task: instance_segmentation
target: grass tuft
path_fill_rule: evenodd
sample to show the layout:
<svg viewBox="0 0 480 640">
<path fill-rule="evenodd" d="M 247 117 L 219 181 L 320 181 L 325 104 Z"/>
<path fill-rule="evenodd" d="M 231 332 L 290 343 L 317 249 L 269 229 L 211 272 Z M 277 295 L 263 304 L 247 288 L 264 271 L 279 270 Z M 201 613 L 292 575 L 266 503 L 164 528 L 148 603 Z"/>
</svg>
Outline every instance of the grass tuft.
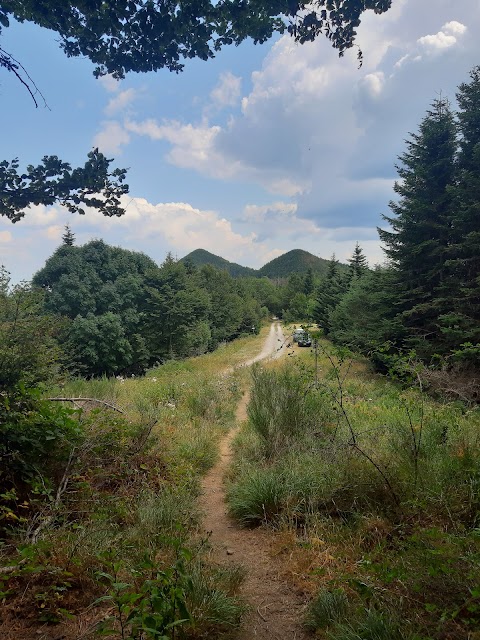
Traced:
<svg viewBox="0 0 480 640">
<path fill-rule="evenodd" d="M 339 589 L 332 591 L 322 591 L 310 602 L 305 618 L 305 626 L 312 631 L 328 628 L 332 623 L 341 622 L 348 612 L 349 606 L 348 600 L 343 590 Z"/>
</svg>

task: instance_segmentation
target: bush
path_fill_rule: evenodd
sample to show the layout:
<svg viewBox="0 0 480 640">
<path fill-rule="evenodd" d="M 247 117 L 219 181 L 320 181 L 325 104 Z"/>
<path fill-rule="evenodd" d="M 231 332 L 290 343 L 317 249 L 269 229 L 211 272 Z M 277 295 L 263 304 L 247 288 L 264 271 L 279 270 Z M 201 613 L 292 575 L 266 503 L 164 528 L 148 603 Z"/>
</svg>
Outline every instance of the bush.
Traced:
<svg viewBox="0 0 480 640">
<path fill-rule="evenodd" d="M 20 385 L 10 390 L 0 392 L 0 495 L 0 509 L 3 505 L 3 518 L 15 519 L 15 515 L 12 511 L 13 502 L 26 500 L 32 494 L 51 496 L 55 485 L 55 480 L 59 480 L 71 452 L 83 437 L 83 429 L 74 417 L 75 411 L 40 398 L 40 391 L 33 389 L 27 389 Z"/>
</svg>

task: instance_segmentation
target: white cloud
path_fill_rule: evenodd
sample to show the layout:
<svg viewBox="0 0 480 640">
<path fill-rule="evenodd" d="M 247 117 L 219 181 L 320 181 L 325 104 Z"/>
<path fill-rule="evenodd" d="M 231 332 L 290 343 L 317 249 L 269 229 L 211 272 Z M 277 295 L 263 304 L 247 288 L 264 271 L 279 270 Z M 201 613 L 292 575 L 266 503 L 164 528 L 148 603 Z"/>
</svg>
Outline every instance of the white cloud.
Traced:
<svg viewBox="0 0 480 640">
<path fill-rule="evenodd" d="M 221 73 L 217 86 L 210 92 L 210 97 L 214 105 L 220 108 L 228 106 L 234 106 L 239 100 L 241 89 L 241 78 L 236 76 L 230 72 Z"/>
<path fill-rule="evenodd" d="M 183 124 L 177 121 L 166 121 L 161 124 L 152 119 L 138 122 L 129 119 L 125 123 L 125 128 L 130 132 L 146 136 L 154 140 L 165 140 L 171 143 L 172 147 L 167 154 L 167 160 L 176 167 L 192 169 L 206 176 L 221 179 L 253 180 L 258 182 L 271 192 L 286 196 L 291 196 L 302 191 L 305 186 L 302 181 L 293 177 L 287 177 L 280 173 L 273 167 L 260 173 L 248 164 L 225 153 L 217 143 L 218 136 L 226 131 L 217 125 L 211 126 L 205 121 L 199 125 Z"/>
<path fill-rule="evenodd" d="M 456 21 L 451 21 L 443 25 L 440 31 L 433 35 L 426 35 L 418 39 L 418 44 L 428 53 L 435 53 L 440 52 L 456 45 L 458 41 L 458 37 L 463 35 L 467 30 L 466 26 Z"/>
<path fill-rule="evenodd" d="M 105 90 L 110 93 L 114 93 L 118 91 L 120 86 L 120 81 L 115 79 L 111 74 L 104 75 L 106 76 L 101 76 L 98 80 Z"/>
<path fill-rule="evenodd" d="M 457 35 L 463 35 L 467 31 L 467 27 L 461 23 L 457 21 L 451 21 L 442 26 L 442 30 L 447 33 L 451 33 Z"/>
<path fill-rule="evenodd" d="M 375 98 L 380 95 L 384 87 L 385 83 L 385 77 L 383 71 L 378 71 L 366 75 L 360 82 L 359 84 L 364 87 L 371 97 Z"/>
<path fill-rule="evenodd" d="M 132 88 L 130 88 L 120 92 L 116 95 L 110 99 L 104 111 L 109 116 L 111 116 L 118 112 L 123 110 L 135 100 L 137 96 L 136 91 Z"/>
<path fill-rule="evenodd" d="M 456 68 L 455 84 L 462 80 L 458 75 L 458 60 L 448 56 L 463 55 L 464 48 L 451 46 L 468 35 L 464 16 L 470 12 L 475 0 L 466 0 L 466 5 L 454 15 L 448 0 L 425 0 L 421 7 L 413 0 L 397 0 L 392 9 L 382 16 L 367 13 L 359 30 L 359 42 L 364 54 L 364 65 L 359 71 L 355 51 L 341 59 L 322 38 L 300 46 L 288 36 L 281 37 L 272 47 L 260 68 L 252 73 L 250 91 L 241 98 L 241 112 L 231 116 L 226 125 L 215 123 L 215 113 L 206 109 L 200 122 L 189 122 L 148 119 L 130 120 L 124 125 L 129 132 L 168 142 L 167 160 L 176 167 L 190 169 L 210 178 L 257 183 L 277 197 L 294 197 L 301 216 L 318 220 L 321 225 L 350 227 L 358 222 L 370 229 L 387 209 L 396 172 L 394 166 L 408 132 L 414 130 L 439 89 L 448 90 Z M 209 97 L 220 104 L 237 104 L 240 79 L 225 73 Z M 425 35 L 434 19 L 444 26 L 434 35 Z M 436 60 L 435 51 L 446 51 L 441 62 Z M 412 29 L 412 12 L 419 18 Z M 449 75 L 446 88 L 442 79 Z M 441 5 L 434 11 L 435 2 Z"/>
<path fill-rule="evenodd" d="M 93 142 L 93 147 L 98 147 L 102 153 L 120 155 L 122 148 L 122 146 L 128 144 L 130 140 L 130 135 L 118 121 L 109 120 L 103 122 L 100 130 L 95 136 Z"/>
<path fill-rule="evenodd" d="M 245 256 L 249 261 L 255 252 L 255 235 L 252 231 L 242 234 L 234 230 L 231 223 L 215 211 L 199 209 L 188 203 L 177 202 L 153 203 L 144 198 L 123 196 L 121 201 L 127 213 L 118 218 L 107 218 L 95 210 L 88 210 L 84 216 L 77 217 L 70 225 L 77 236 L 84 242 L 94 237 L 103 237 L 106 242 L 135 250 L 142 250 L 158 261 L 162 261 L 167 251 L 182 255 L 200 247 L 237 261 Z"/>
<path fill-rule="evenodd" d="M 249 220 L 257 222 L 265 221 L 267 219 L 273 219 L 278 220 L 287 219 L 295 215 L 297 208 L 297 204 L 278 201 L 267 205 L 261 205 L 249 204 L 245 206 L 243 216 L 244 220 Z"/>
<path fill-rule="evenodd" d="M 58 225 L 53 225 L 48 227 L 43 231 L 43 235 L 47 238 L 56 241 L 60 242 L 61 238 L 64 231 L 64 226 Z"/>
</svg>

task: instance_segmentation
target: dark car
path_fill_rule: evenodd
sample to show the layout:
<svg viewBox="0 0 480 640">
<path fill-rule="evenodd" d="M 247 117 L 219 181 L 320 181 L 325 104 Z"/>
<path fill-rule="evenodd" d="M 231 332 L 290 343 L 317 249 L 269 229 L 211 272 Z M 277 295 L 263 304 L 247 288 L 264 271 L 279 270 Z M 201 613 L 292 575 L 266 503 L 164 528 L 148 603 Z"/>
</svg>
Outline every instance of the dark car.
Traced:
<svg viewBox="0 0 480 640">
<path fill-rule="evenodd" d="M 304 332 L 303 335 L 299 336 L 297 340 L 297 343 L 299 347 L 309 347 L 312 345 L 312 341 L 310 335 L 306 332 Z"/>
</svg>

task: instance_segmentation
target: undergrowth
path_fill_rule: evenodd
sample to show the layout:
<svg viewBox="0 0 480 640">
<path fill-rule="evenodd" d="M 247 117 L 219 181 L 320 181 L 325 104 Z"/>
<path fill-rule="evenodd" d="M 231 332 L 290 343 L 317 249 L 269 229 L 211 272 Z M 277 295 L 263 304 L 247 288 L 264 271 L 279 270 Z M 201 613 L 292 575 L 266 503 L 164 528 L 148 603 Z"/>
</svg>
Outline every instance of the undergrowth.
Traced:
<svg viewBox="0 0 480 640">
<path fill-rule="evenodd" d="M 369 372 L 365 365 L 344 350 L 338 350 L 323 342 L 317 357 L 317 376 L 313 351 L 294 348 L 288 362 L 253 370 L 249 421 L 234 442 L 235 456 L 229 477 L 228 496 L 230 512 L 244 526 L 268 525 L 274 528 L 278 554 L 284 557 L 290 579 L 311 598 L 305 624 L 320 637 L 336 640 L 461 640 L 480 637 L 480 410 L 457 403 L 435 401 L 413 388 L 407 389 Z"/>
<path fill-rule="evenodd" d="M 84 380 L 72 380 L 61 387 L 46 391 L 44 396 L 76 399 L 64 404 L 34 397 L 29 425 L 20 433 L 13 423 L 14 415 L 7 405 L 12 424 L 11 437 L 1 455 L 14 449 L 13 437 L 22 438 L 10 475 L 0 473 L 3 536 L 0 546 L 0 634 L 5 640 L 39 638 L 94 638 L 100 635 L 124 639 L 217 637 L 236 627 L 244 608 L 237 595 L 242 576 L 240 569 L 212 565 L 206 552 L 209 543 L 199 535 L 199 516 L 196 504 L 202 474 L 216 462 L 217 442 L 231 425 L 240 393 L 240 373 L 232 370 L 230 364 L 257 351 L 263 336 L 240 340 L 216 353 L 187 361 L 173 362 L 148 372 L 144 378 Z M 45 462 L 41 462 L 34 444 L 44 446 Z M 52 438 L 43 427 L 51 423 Z M 23 479 L 19 477 L 18 468 L 25 470 Z"/>
</svg>

